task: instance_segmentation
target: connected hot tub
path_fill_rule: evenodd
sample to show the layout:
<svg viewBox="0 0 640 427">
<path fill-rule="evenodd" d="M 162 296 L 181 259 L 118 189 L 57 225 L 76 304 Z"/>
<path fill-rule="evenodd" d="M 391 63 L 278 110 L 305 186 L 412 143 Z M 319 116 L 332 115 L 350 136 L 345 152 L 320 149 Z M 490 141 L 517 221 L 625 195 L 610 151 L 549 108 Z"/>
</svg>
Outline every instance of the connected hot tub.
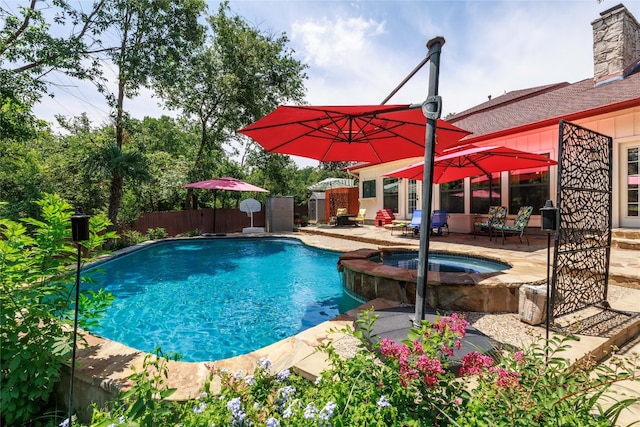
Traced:
<svg viewBox="0 0 640 427">
<path fill-rule="evenodd" d="M 426 279 L 425 302 L 429 307 L 446 310 L 486 312 L 518 312 L 519 289 L 521 285 L 536 283 L 529 277 L 524 277 L 509 263 L 499 260 L 472 255 L 432 251 L 430 255 L 430 267 Z M 362 249 L 342 254 L 337 264 L 345 290 L 355 296 L 365 300 L 383 298 L 411 305 L 415 304 L 416 291 L 418 251 L 402 248 L 390 248 L 382 250 Z"/>
</svg>

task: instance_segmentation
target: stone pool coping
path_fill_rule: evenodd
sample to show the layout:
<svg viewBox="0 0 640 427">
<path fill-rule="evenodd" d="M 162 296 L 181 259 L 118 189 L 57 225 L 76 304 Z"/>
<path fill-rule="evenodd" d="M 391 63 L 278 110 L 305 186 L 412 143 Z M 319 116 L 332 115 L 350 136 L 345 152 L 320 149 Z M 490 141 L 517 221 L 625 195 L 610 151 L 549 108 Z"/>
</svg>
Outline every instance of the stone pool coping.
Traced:
<svg viewBox="0 0 640 427">
<path fill-rule="evenodd" d="M 509 264 L 510 268 L 501 271 L 482 273 L 460 273 L 429 271 L 426 278 L 426 286 L 425 299 L 427 306 L 447 310 L 472 311 L 489 313 L 498 312 L 518 312 L 519 290 L 522 285 L 537 285 L 546 283 L 546 266 L 530 258 L 511 258 L 507 261 L 496 257 L 451 250 L 433 250 L 429 253 L 452 254 L 474 258 L 482 258 Z M 398 247 L 385 247 L 378 249 L 361 249 L 344 253 L 340 256 L 338 264 L 343 276 L 343 286 L 351 293 L 368 300 L 383 298 L 411 305 L 415 304 L 417 274 L 417 270 L 387 266 L 369 259 L 381 252 L 416 252 L 416 248 Z"/>
</svg>

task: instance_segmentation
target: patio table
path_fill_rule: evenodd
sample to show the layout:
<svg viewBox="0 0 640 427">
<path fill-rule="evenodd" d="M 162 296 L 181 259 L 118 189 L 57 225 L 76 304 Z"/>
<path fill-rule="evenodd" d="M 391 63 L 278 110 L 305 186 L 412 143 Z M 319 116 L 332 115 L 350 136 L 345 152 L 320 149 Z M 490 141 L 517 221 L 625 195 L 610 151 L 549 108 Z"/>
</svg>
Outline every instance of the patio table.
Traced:
<svg viewBox="0 0 640 427">
<path fill-rule="evenodd" d="M 393 235 L 394 230 L 399 230 L 401 233 L 401 235 L 406 235 L 408 232 L 408 223 L 393 223 L 390 228 L 391 228 L 391 235 Z"/>
<path fill-rule="evenodd" d="M 357 226 L 357 224 L 355 221 L 355 216 L 348 214 L 346 215 L 337 215 L 336 222 L 336 226 Z"/>
</svg>

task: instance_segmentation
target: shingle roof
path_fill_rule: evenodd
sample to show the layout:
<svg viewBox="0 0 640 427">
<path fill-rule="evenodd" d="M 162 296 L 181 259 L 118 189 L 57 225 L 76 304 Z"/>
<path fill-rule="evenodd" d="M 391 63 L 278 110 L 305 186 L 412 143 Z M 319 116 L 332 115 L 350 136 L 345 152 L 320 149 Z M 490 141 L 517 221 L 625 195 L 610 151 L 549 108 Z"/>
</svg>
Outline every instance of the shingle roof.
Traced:
<svg viewBox="0 0 640 427">
<path fill-rule="evenodd" d="M 586 116 L 590 111 L 594 114 L 618 107 L 640 106 L 640 71 L 623 79 L 613 81 L 594 87 L 593 79 L 587 79 L 573 84 L 561 83 L 510 92 L 450 117 L 447 121 L 474 133 L 463 139 L 467 141 L 487 138 L 492 134 L 514 130 L 529 125 L 542 124 L 550 120 L 573 119 L 582 114 Z"/>
</svg>

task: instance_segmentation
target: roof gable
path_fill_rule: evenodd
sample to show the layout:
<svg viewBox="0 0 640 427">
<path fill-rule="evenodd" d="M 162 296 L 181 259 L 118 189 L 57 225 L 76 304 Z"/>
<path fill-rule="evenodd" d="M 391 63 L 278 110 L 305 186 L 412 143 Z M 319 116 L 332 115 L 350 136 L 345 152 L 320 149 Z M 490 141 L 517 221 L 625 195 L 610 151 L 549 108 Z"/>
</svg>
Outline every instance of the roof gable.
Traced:
<svg viewBox="0 0 640 427">
<path fill-rule="evenodd" d="M 593 79 L 588 79 L 572 84 L 563 83 L 521 90 L 513 91 L 448 118 L 447 121 L 472 132 L 464 141 L 472 141 L 478 139 L 486 139 L 492 134 L 516 131 L 525 126 L 547 125 L 545 123 L 552 120 L 573 119 L 634 106 L 640 106 L 640 73 L 636 73 L 624 78 L 594 87 Z"/>
</svg>

